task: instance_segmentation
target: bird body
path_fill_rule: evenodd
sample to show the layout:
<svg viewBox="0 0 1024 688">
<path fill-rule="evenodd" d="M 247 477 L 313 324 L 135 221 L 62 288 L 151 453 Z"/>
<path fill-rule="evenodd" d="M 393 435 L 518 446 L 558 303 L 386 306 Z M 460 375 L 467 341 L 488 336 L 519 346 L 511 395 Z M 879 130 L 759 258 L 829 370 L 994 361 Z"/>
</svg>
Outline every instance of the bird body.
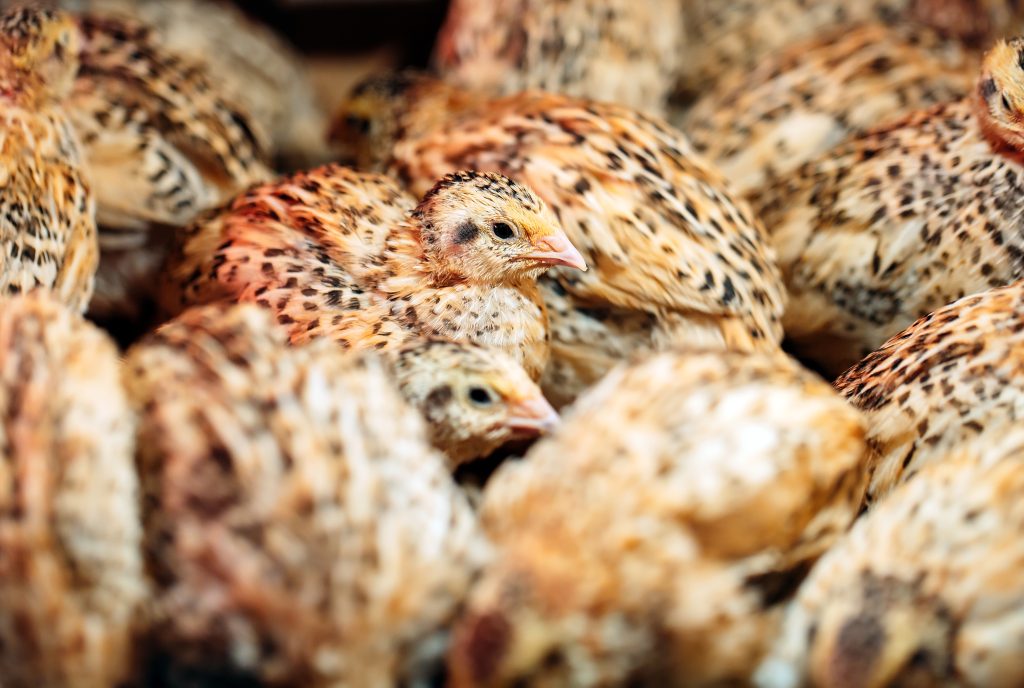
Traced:
<svg viewBox="0 0 1024 688">
<path fill-rule="evenodd" d="M 121 384 L 117 349 L 106 335 L 43 291 L 3 299 L 0 316 L 0 546 L 0 683 L 14 688 L 61 685 L 76 688 L 101 688 L 125 682 L 131 675 L 135 656 L 134 635 L 149 588 L 143 567 L 137 480 L 133 460 L 135 422 Z"/>
<path fill-rule="evenodd" d="M 447 19 L 439 34 L 434 60 L 443 78 L 470 89 L 505 95 L 534 88 L 622 104 L 656 114 L 662 113 L 674 80 L 680 55 L 679 44 L 682 37 L 682 17 L 677 0 L 497 0 L 490 2 L 459 0 L 450 4 Z"/>
<path fill-rule="evenodd" d="M 76 310 L 84 310 L 91 297 L 98 258 L 94 199 L 84 174 L 80 146 L 65 113 L 66 98 L 77 65 L 72 54 L 77 44 L 74 26 L 65 15 L 28 9 L 6 12 L 0 25 L 0 90 L 0 229 L 0 291 L 7 294 L 23 293 L 39 287 L 51 290 L 61 301 Z"/>
<path fill-rule="evenodd" d="M 60 0 L 62 6 L 97 15 L 142 21 L 153 28 L 164 46 L 186 60 L 206 63 L 227 98 L 243 107 L 269 139 L 266 146 L 286 167 L 315 165 L 324 162 L 326 151 L 322 138 L 327 126 L 327 120 L 307 75 L 307 66 L 295 49 L 268 27 L 255 21 L 238 6 L 217 0 Z"/>
<path fill-rule="evenodd" d="M 227 308 L 211 306 L 190 310 L 129 350 L 125 382 L 140 417 L 139 469 L 142 476 L 149 562 L 159 587 L 151 633 L 153 643 L 169 661 L 172 676 L 250 677 L 273 685 L 395 685 L 403 679 L 418 682 L 443 644 L 440 633 L 488 552 L 469 504 L 448 473 L 441 456 L 428 446 L 422 419 L 403 402 L 376 356 L 348 357 L 326 340 L 293 347 L 265 309 L 249 304 Z"/>
<path fill-rule="evenodd" d="M 967 297 L 933 312 L 912 325 L 836 380 L 836 388 L 866 415 L 869 431 L 871 484 L 867 496 L 874 503 L 921 468 L 963 448 L 993 444 L 1014 428 L 1021 413 L 1021 389 L 1018 382 L 1024 366 L 1024 284 L 1020 283 Z"/>
<path fill-rule="evenodd" d="M 781 336 L 779 321 L 784 295 L 770 250 L 765 246 L 762 229 L 744 202 L 733 198 L 723 178 L 691 148 L 685 137 L 660 121 L 624 107 L 534 91 L 498 99 L 482 99 L 427 77 L 406 74 L 372 81 L 358 87 L 340 115 L 335 133 L 354 148 L 363 167 L 386 166 L 416 193 L 430 187 L 429 177 L 463 167 L 499 172 L 530 186 L 549 204 L 590 268 L 585 274 L 556 268 L 550 276 L 568 296 L 561 299 L 570 318 L 584 309 L 606 309 L 637 321 L 649 314 L 653 325 L 646 337 L 649 346 L 680 340 L 740 350 L 773 349 Z M 607 371 L 560 361 L 564 371 L 578 370 L 589 378 L 570 382 L 576 388 L 595 382 L 585 370 Z M 580 348 L 572 339 L 553 343 L 569 355 Z M 586 348 L 575 353 L 578 361 L 592 355 Z M 576 330 L 585 330 L 594 324 L 580 321 Z"/>
<path fill-rule="evenodd" d="M 762 195 L 760 213 L 768 228 L 789 287 L 790 301 L 784 321 L 787 336 L 794 340 L 802 353 L 835 374 L 848 367 L 919 317 L 968 294 L 1008 284 L 1022 277 L 1019 236 L 1009 230 L 1017 221 L 1016 201 L 1024 169 L 1020 161 L 1020 136 L 1015 114 L 1024 95 L 1024 71 L 1017 62 L 1024 43 L 999 43 L 986 58 L 977 90 L 970 97 L 918 112 L 857 137 L 785 178 Z"/>
<path fill-rule="evenodd" d="M 166 235 L 191 221 L 200 211 L 221 204 L 252 183 L 268 178 L 271 172 L 264 162 L 265 136 L 246 111 L 225 99 L 223 86 L 211 74 L 204 63 L 176 55 L 162 44 L 153 30 L 133 20 L 89 14 L 74 15 L 81 44 L 76 56 L 80 65 L 67 100 L 67 112 L 82 146 L 84 167 L 96 197 L 102 254 L 95 298 L 91 304 L 92 316 L 140 318 L 152 294 L 154 268 L 158 267 L 168 244 Z"/>
<path fill-rule="evenodd" d="M 1021 495 L 1024 490 L 1024 469 L 1018 444 L 1012 452 L 955 454 L 922 470 L 915 478 L 900 486 L 855 524 L 850 533 L 817 563 L 787 611 L 785 623 L 772 652 L 757 672 L 757 685 L 766 688 L 792 688 L 806 684 L 843 688 L 896 685 L 967 686 L 1015 686 L 1024 681 L 1024 668 L 1020 661 L 1024 623 L 1024 580 L 1021 576 L 1021 533 L 1024 523 Z"/>
<path fill-rule="evenodd" d="M 799 0 L 732 0 L 726 3 L 715 0 L 683 0 L 687 36 L 683 43 L 679 89 L 686 94 L 702 94 L 719 80 L 737 74 L 754 70 L 765 58 L 796 43 L 811 39 L 823 33 L 863 22 L 878 22 L 889 25 L 905 22 L 912 27 L 922 27 L 972 46 L 983 47 L 991 40 L 1012 34 L 1021 27 L 1022 9 L 1014 0 L 873 0 L 851 3 L 840 0 L 820 0 L 810 3 Z"/>
<path fill-rule="evenodd" d="M 293 343 L 324 336 L 356 349 L 392 347 L 423 336 L 471 342 L 505 351 L 537 379 L 547 359 L 546 316 L 535 282 L 537 274 L 553 261 L 585 267 L 546 206 L 524 187 L 498 175 L 463 173 L 448 176 L 436 184 L 417 207 L 390 178 L 356 172 L 332 165 L 249 190 L 222 212 L 202 219 L 188 233 L 169 270 L 178 289 L 165 300 L 169 308 L 221 299 L 252 301 L 274 308 L 279 322 L 288 326 Z"/>
<path fill-rule="evenodd" d="M 524 461 L 504 465 L 486 486 L 480 519 L 497 552 L 474 590 L 454 634 L 450 665 L 455 686 L 562 685 L 595 686 L 620 685 L 641 676 L 652 685 L 702 685 L 745 678 L 771 637 L 775 616 L 772 583 L 817 557 L 842 533 L 857 513 L 862 493 L 863 428 L 859 417 L 825 384 L 780 354 L 668 351 L 617 368 L 577 401 L 556 433 L 533 448 Z"/>
<path fill-rule="evenodd" d="M 696 149 L 713 161 L 737 191 L 756 198 L 762 188 L 796 171 L 804 163 L 815 159 L 849 138 L 906 113 L 966 96 L 973 86 L 977 66 L 975 56 L 955 41 L 943 40 L 926 29 L 869 23 L 837 29 L 791 45 L 760 62 L 752 70 L 721 79 L 685 115 L 679 127 L 688 133 Z"/>
</svg>

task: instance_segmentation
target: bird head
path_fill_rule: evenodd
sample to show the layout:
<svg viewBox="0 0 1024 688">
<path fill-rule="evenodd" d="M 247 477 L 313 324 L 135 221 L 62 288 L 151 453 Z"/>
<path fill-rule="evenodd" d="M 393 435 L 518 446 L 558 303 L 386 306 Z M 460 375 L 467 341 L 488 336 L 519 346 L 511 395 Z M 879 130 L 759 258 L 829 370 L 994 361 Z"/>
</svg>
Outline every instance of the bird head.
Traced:
<svg viewBox="0 0 1024 688">
<path fill-rule="evenodd" d="M 482 95 L 458 88 L 426 73 L 407 70 L 400 72 L 375 75 L 357 84 L 335 112 L 328 135 L 329 141 L 339 148 L 340 154 L 361 170 L 383 171 L 391 157 L 394 146 L 404 136 L 427 131 L 483 99 Z"/>
<path fill-rule="evenodd" d="M 921 595 L 914 585 L 895 579 L 866 576 L 831 600 L 824 609 L 811 641 L 809 669 L 814 685 L 842 688 L 880 688 L 891 685 L 940 685 L 943 677 L 949 675 L 953 626 L 950 613 L 935 600 Z"/>
<path fill-rule="evenodd" d="M 78 71 L 82 38 L 78 27 L 68 14 L 32 7 L 19 7 L 6 12 L 0 21 L 0 96 L 19 102 L 35 104 L 59 100 L 69 94 Z"/>
<path fill-rule="evenodd" d="M 1015 150 L 1024 152 L 1024 38 L 1015 38 L 1008 41 L 1001 40 L 994 45 L 985 56 L 978 87 L 979 113 L 982 124 L 989 136 Z"/>
<path fill-rule="evenodd" d="M 586 271 L 587 267 L 582 256 L 569 240 L 557 219 L 542 200 L 526 187 L 502 175 L 464 171 L 448 175 L 440 181 L 426 194 L 414 213 L 420 227 L 420 241 L 426 258 L 436 275 L 483 283 L 506 283 L 536 277 L 551 266 L 567 266 Z"/>
<path fill-rule="evenodd" d="M 402 393 L 427 419 L 433 443 L 448 456 L 454 465 L 486 456 L 511 439 L 537 436 L 553 430 L 559 422 L 559 416 L 521 366 L 504 353 L 474 345 L 437 340 L 428 340 L 404 347 L 394 352 L 393 372 Z"/>
</svg>

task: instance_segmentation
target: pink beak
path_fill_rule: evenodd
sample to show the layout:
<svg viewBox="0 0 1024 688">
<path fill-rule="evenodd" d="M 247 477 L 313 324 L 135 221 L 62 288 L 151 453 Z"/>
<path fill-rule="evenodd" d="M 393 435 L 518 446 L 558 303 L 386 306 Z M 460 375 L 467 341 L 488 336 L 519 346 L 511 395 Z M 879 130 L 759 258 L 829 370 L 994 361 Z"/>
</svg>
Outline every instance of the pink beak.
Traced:
<svg viewBox="0 0 1024 688">
<path fill-rule="evenodd" d="M 573 245 L 564 234 L 554 234 L 538 239 L 536 246 L 537 250 L 526 255 L 525 257 L 539 262 L 554 265 L 561 265 L 578 269 L 585 272 L 588 268 L 585 261 L 581 254 Z"/>
<path fill-rule="evenodd" d="M 505 424 L 509 428 L 515 431 L 531 435 L 541 435 L 550 432 L 556 428 L 560 422 L 560 418 L 557 412 L 543 396 L 532 398 L 515 402 L 510 405 L 510 415 Z"/>
</svg>

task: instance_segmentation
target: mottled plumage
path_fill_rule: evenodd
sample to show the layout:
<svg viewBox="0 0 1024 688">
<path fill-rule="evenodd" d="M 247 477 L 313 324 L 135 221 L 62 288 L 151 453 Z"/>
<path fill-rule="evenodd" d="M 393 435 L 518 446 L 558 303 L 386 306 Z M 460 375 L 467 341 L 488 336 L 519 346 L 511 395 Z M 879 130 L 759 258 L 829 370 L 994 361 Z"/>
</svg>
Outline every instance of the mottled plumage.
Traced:
<svg viewBox="0 0 1024 688">
<path fill-rule="evenodd" d="M 1020 153 L 1024 148 L 1024 128 L 1019 120 L 1024 109 L 1024 42 L 998 43 L 986 57 L 977 89 L 970 97 L 922 111 L 856 138 L 803 167 L 763 194 L 761 211 L 787 280 L 791 299 L 784 321 L 787 336 L 794 340 L 801 354 L 820 363 L 829 373 L 839 373 L 919 317 L 968 294 L 1010 283 L 1024 276 L 1024 241 L 1014 229 L 1020 221 L 1019 200 L 1024 182 Z"/>
<path fill-rule="evenodd" d="M 591 268 L 585 274 L 558 269 L 552 272 L 576 307 L 651 314 L 656 325 L 647 342 L 681 340 L 733 349 L 773 349 L 779 341 L 784 292 L 760 226 L 745 203 L 734 198 L 720 175 L 690 147 L 684 136 L 660 121 L 623 107 L 539 92 L 482 101 L 428 77 L 405 74 L 375 80 L 358 87 L 339 117 L 337 135 L 352 146 L 364 166 L 386 166 L 420 193 L 431 185 L 430 178 L 462 167 L 500 172 L 529 185 L 549 204 Z M 572 341 L 553 342 L 555 346 L 573 347 Z M 558 361 L 567 370 L 574 364 Z M 593 379 L 573 383 L 583 386 Z"/>
<path fill-rule="evenodd" d="M 763 688 L 793 688 L 810 685 L 837 688 L 870 688 L 888 686 L 1012 687 L 1024 684 L 1024 579 L 1022 533 L 1024 529 L 1024 459 L 1019 441 L 1012 450 L 949 458 L 922 470 L 914 479 L 894 490 L 816 565 L 789 608 L 782 633 L 769 659 L 759 668 L 757 684 Z"/>
<path fill-rule="evenodd" d="M 153 645 L 169 659 L 170 675 L 205 675 L 215 681 L 244 676 L 271 685 L 397 685 L 400 679 L 421 679 L 443 647 L 442 627 L 453 613 L 487 551 L 468 502 L 450 477 L 441 456 L 429 447 L 421 418 L 403 402 L 374 356 L 348 357 L 327 341 L 294 348 L 263 308 L 247 305 L 193 309 L 134 347 L 128 355 L 125 376 L 134 405 L 141 412 L 138 462 L 144 491 L 147 555 L 159 588 L 152 634 Z"/>
<path fill-rule="evenodd" d="M 699 151 L 714 161 L 736 190 L 755 197 L 762 187 L 790 173 L 855 134 L 911 111 L 965 96 L 973 86 L 977 64 L 973 56 L 953 41 L 945 41 L 918 27 L 895 28 L 871 23 L 840 29 L 796 43 L 762 61 L 752 69 L 721 80 L 687 112 L 680 125 Z"/>
<path fill-rule="evenodd" d="M 443 77 L 468 88 L 509 94 L 532 88 L 618 103 L 653 113 L 661 113 L 675 80 L 682 29 L 678 0 L 458 0 L 450 4 L 446 23 L 441 29 L 435 51 L 435 62 Z"/>
<path fill-rule="evenodd" d="M 471 342 L 505 351 L 521 363 L 535 380 L 547 361 L 546 318 L 535 278 L 552 263 L 585 267 L 551 212 L 528 188 L 499 175 L 464 172 L 450 175 L 435 184 L 418 205 L 390 178 L 330 165 L 251 189 L 218 213 L 205 216 L 188 231 L 168 268 L 170 287 L 164 301 L 168 309 L 218 300 L 253 301 L 274 309 L 279 323 L 289 327 L 291 341 L 300 342 L 323 336 L 357 349 L 392 347 L 423 336 Z"/>
<path fill-rule="evenodd" d="M 1006 434 L 1024 418 L 1024 298 L 1024 284 L 1019 284 L 970 296 L 929 314 L 892 339 L 837 380 L 836 388 L 865 413 L 869 424 L 870 469 L 873 475 L 867 498 L 879 500 L 898 483 L 959 447 L 988 444 Z"/>
<path fill-rule="evenodd" d="M 134 667 L 133 631 L 141 619 L 140 608 L 148 592 L 143 566 L 138 487 L 133 461 L 134 419 L 120 384 L 119 352 L 106 335 L 48 295 L 38 292 L 30 295 L 6 298 L 0 304 L 0 599 L 0 684 L 14 688 L 65 686 L 72 688 L 104 688 L 123 684 Z"/>
<path fill-rule="evenodd" d="M 863 428 L 858 414 L 825 384 L 780 354 L 698 353 L 666 352 L 617 369 L 577 402 L 556 434 L 536 446 L 522 462 L 502 466 L 484 490 L 483 525 L 497 548 L 496 557 L 475 588 L 454 634 L 450 665 L 454 686 L 613 686 L 641 677 L 651 685 L 710 685 L 747 676 L 770 638 L 785 577 L 816 557 L 853 521 L 862 497 Z"/>
<path fill-rule="evenodd" d="M 149 254 L 164 245 L 147 239 L 146 231 L 163 232 L 189 223 L 200 211 L 221 204 L 252 183 L 271 176 L 263 161 L 265 144 L 260 130 L 244 110 L 224 100 L 221 84 L 211 76 L 204 63 L 180 57 L 162 45 L 152 30 L 132 21 L 84 14 L 78 21 L 84 39 L 80 68 L 68 106 L 69 115 L 82 141 L 90 179 L 97 196 L 97 214 L 104 253 L 101 271 L 106 273 L 93 309 L 96 314 L 132 313 L 153 285 L 153 259 Z M 111 278 L 116 274 L 128 282 L 127 288 Z M 130 297 L 126 303 L 116 298 L 125 294 Z"/>
<path fill-rule="evenodd" d="M 79 143 L 67 118 L 67 100 L 78 65 L 76 55 L 80 39 L 71 20 L 62 14 L 32 9 L 13 9 L 0 17 L 0 293 L 16 294 L 40 287 L 51 290 L 59 300 L 76 310 L 84 311 L 92 295 L 98 258 L 94 201 L 83 171 Z"/>
<path fill-rule="evenodd" d="M 1024 18 L 1024 7 L 1016 0 L 866 0 L 855 2 L 836 0 L 684 0 L 686 36 L 682 49 L 680 88 L 687 94 L 702 94 L 707 88 L 728 75 L 752 71 L 765 58 L 795 43 L 815 37 L 824 32 L 866 21 L 878 21 L 890 25 L 903 21 L 937 30 L 944 36 L 979 46 L 1019 29 Z"/>
<path fill-rule="evenodd" d="M 310 84 L 306 66 L 295 50 L 266 26 L 256 22 L 240 8 L 220 0 L 58 0 L 60 5 L 82 11 L 144 22 L 154 29 L 164 47 L 188 61 L 206 63 L 225 96 L 242 105 L 270 138 L 269 147 L 286 165 L 317 164 L 325 161 L 327 150 L 322 140 L 327 121 Z"/>
</svg>

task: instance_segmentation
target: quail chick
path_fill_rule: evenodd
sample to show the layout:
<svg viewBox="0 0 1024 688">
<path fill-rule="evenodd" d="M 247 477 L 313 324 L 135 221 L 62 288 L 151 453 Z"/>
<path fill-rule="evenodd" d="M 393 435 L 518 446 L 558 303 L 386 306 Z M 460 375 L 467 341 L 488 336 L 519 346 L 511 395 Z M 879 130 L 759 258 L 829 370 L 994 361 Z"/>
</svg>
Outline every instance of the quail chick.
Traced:
<svg viewBox="0 0 1024 688">
<path fill-rule="evenodd" d="M 98 255 L 94 200 L 83 174 L 79 144 L 67 118 L 65 107 L 77 67 L 78 34 L 68 16 L 43 10 L 22 8 L 7 11 L 0 19 L 0 117 L 3 123 L 0 138 L 0 293 L 16 294 L 40 287 L 51 289 L 56 298 L 74 310 L 84 311 L 93 291 Z"/>
<path fill-rule="evenodd" d="M 133 667 L 132 636 L 141 605 L 148 592 L 142 561 L 142 529 L 138 506 L 138 487 L 133 461 L 134 419 L 119 380 L 118 351 L 106 335 L 39 289 L 33 293 L 4 299 L 0 309 L 0 522 L 0 683 L 8 687 L 67 686 L 74 688 L 106 688 L 126 681 Z"/>
<path fill-rule="evenodd" d="M 85 14 L 78 19 L 84 39 L 80 70 L 67 108 L 83 143 L 89 175 L 97 194 L 99 223 L 104 254 L 93 312 L 99 316 L 119 315 L 131 318 L 144 304 L 167 244 L 168 229 L 188 224 L 200 211 L 221 204 L 251 184 L 271 176 L 263 160 L 265 143 L 258 128 L 244 110 L 224 100 L 217 83 L 202 64 L 177 56 L 162 45 L 151 30 L 135 22 Z"/>
<path fill-rule="evenodd" d="M 972 455 L 953 457 L 923 469 L 915 478 L 898 488 L 854 526 L 850 533 L 818 562 L 787 611 L 784 627 L 770 655 L 757 672 L 757 684 L 763 688 L 792 688 L 803 685 L 855 688 L 890 686 L 1018 686 L 1024 682 L 1024 579 L 1022 569 L 1021 533 L 1024 529 L 1024 462 L 1019 448 L 1000 461 L 982 462 Z"/>
<path fill-rule="evenodd" d="M 1024 129 L 1018 119 L 1024 107 L 1024 40 L 998 43 L 986 56 L 976 91 L 970 97 L 919 112 L 858 137 L 804 167 L 764 192 L 761 210 L 784 271 L 791 296 L 783 325 L 799 352 L 833 374 L 844 370 L 919 317 L 965 295 L 1012 282 L 1024 276 L 1021 239 L 1012 229 L 1018 220 L 1017 201 L 1024 171 L 1018 157 L 1024 146 Z"/>
<path fill-rule="evenodd" d="M 769 584 L 818 556 L 855 517 L 862 493 L 863 430 L 859 416 L 830 387 L 780 354 L 745 354 L 730 352 L 665 352 L 615 370 L 579 400 L 555 435 L 534 447 L 525 461 L 502 466 L 485 489 L 481 520 L 498 551 L 475 588 L 454 634 L 449 664 L 454 686 L 611 686 L 637 679 L 651 685 L 692 685 L 745 678 L 772 632 L 778 591 Z"/>
<path fill-rule="evenodd" d="M 896 336 L 838 379 L 835 387 L 865 414 L 869 425 L 870 469 L 873 474 L 867 497 L 873 502 L 888 493 L 896 484 L 959 447 L 989 444 L 1017 425 L 1024 386 L 1018 383 L 1024 370 L 1024 282 L 970 296 L 927 315 Z"/>
<path fill-rule="evenodd" d="M 992 40 L 1019 30 L 1024 19 L 1024 9 L 1017 0 L 869 0 L 861 2 L 846 2 L 842 0 L 728 0 L 683 0 L 687 36 L 683 42 L 679 89 L 686 95 L 702 94 L 718 81 L 731 75 L 752 71 L 767 57 L 796 43 L 814 38 L 822 33 L 863 22 L 877 21 L 890 25 L 901 22 L 938 31 L 944 36 L 977 46 L 984 46 Z"/>
<path fill-rule="evenodd" d="M 801 164 L 813 160 L 848 138 L 884 121 L 918 109 L 966 96 L 973 86 L 977 65 L 974 56 L 954 41 L 942 40 L 921 28 L 896 28 L 872 23 L 844 28 L 797 43 L 759 63 L 754 69 L 719 81 L 687 114 L 680 125 L 700 152 L 712 159 L 737 191 L 754 197 L 762 187 L 795 171 Z"/>
<path fill-rule="evenodd" d="M 552 212 L 528 188 L 501 175 L 461 172 L 445 176 L 428 191 L 418 205 L 390 178 L 330 165 L 249 190 L 221 212 L 206 216 L 188 231 L 167 268 L 171 287 L 164 303 L 169 310 L 217 300 L 254 301 L 273 309 L 295 343 L 324 336 L 356 349 L 393 347 L 423 336 L 471 342 L 505 351 L 523 365 L 533 379 L 538 379 L 548 356 L 546 317 L 535 278 L 550 265 L 562 264 L 585 270 L 585 263 L 565 235 Z"/>
<path fill-rule="evenodd" d="M 252 304 L 225 308 L 213 306 L 190 310 L 131 349 L 127 357 L 125 377 L 133 403 L 141 414 L 138 459 L 144 494 L 147 555 L 159 587 L 152 642 L 168 659 L 170 676 L 250 677 L 266 685 L 338 686 L 343 685 L 387 686 L 418 679 L 443 647 L 442 630 L 488 552 L 468 502 L 449 476 L 441 456 L 430 448 L 419 415 L 403 403 L 376 357 L 347 357 L 327 341 L 294 348 L 266 311 Z"/>
<path fill-rule="evenodd" d="M 692 150 L 685 137 L 662 122 L 624 107 L 538 92 L 482 101 L 429 77 L 405 74 L 377 78 L 358 87 L 337 120 L 336 134 L 355 151 L 363 166 L 386 166 L 419 193 L 430 186 L 429 178 L 463 167 L 500 172 L 530 186 L 552 207 L 573 244 L 579 248 L 590 269 L 585 274 L 558 269 L 551 272 L 571 298 L 570 313 L 586 309 L 612 309 L 635 321 L 637 314 L 652 314 L 655 327 L 647 336 L 648 347 L 680 339 L 692 344 L 744 350 L 776 348 L 781 335 L 780 320 L 784 299 L 782 284 L 760 226 L 744 202 L 734 199 L 721 175 Z M 569 353 L 579 348 L 572 339 L 553 343 Z M 571 354 L 578 360 L 591 355 L 589 348 Z M 623 345 L 613 344 L 599 354 L 604 356 Z M 554 363 L 570 370 L 575 364 L 560 360 Z M 576 328 L 584 331 L 593 324 L 583 321 Z M 583 387 L 594 380 L 578 380 L 572 384 Z M 607 345 L 590 343 L 599 350 Z"/>
<path fill-rule="evenodd" d="M 225 95 L 243 107 L 270 137 L 270 147 L 284 167 L 313 165 L 325 162 L 327 151 L 323 141 L 327 120 L 307 76 L 308 70 L 296 51 L 269 28 L 254 21 L 240 9 L 229 3 L 217 0 L 60 0 L 60 5 L 85 12 L 141 21 L 154 28 L 165 48 L 192 62 L 208 64 Z"/>
<path fill-rule="evenodd" d="M 470 344 L 436 340 L 424 340 L 401 347 L 389 355 L 390 370 L 405 400 L 425 416 L 431 443 L 446 455 L 450 465 L 456 466 L 489 455 L 512 440 L 539 436 L 553 430 L 559 422 L 558 414 L 520 365 L 499 351 Z"/>
<path fill-rule="evenodd" d="M 458 0 L 450 4 L 447 19 L 438 37 L 434 60 L 443 77 L 468 88 L 508 94 L 534 88 L 618 103 L 652 113 L 661 113 L 674 83 L 682 34 L 682 17 L 677 0 L 496 0 L 489 2 Z"/>
</svg>

